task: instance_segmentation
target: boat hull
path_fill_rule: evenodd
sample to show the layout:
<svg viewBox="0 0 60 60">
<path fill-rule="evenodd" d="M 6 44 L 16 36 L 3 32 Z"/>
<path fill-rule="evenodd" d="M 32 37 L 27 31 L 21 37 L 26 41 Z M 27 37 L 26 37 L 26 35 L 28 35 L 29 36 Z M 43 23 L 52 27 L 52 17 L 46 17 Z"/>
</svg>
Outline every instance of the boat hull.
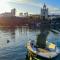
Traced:
<svg viewBox="0 0 60 60">
<path fill-rule="evenodd" d="M 35 56 L 36 55 L 38 57 L 47 58 L 45 59 L 50 59 L 54 58 L 59 54 L 55 51 L 50 51 L 45 49 L 39 48 L 38 48 L 31 46 L 31 40 L 27 45 L 28 52 L 32 54 L 31 56 L 33 57 L 33 54 Z M 37 50 L 38 50 L 38 51 L 37 52 Z"/>
</svg>

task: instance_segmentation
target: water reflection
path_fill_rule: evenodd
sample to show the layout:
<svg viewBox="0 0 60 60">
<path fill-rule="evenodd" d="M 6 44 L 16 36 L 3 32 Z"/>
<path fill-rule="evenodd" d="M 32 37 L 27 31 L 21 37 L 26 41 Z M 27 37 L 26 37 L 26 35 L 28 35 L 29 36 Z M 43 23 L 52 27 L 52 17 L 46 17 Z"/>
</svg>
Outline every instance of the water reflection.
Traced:
<svg viewBox="0 0 60 60">
<path fill-rule="evenodd" d="M 34 30 L 30 29 L 27 27 L 22 27 L 20 28 L 13 28 L 15 29 L 7 28 L 0 28 L 0 60 L 25 60 L 27 52 L 25 45 L 29 40 L 36 40 L 37 35 L 40 34 L 40 30 L 36 30 L 38 29 Z M 58 45 L 56 46 L 60 46 L 60 32 L 59 34 L 55 34 L 51 32 L 50 32 L 47 38 L 47 40 L 51 42 L 52 41 Z M 54 60 L 58 60 L 57 59 L 59 60 L 60 58 L 58 57 Z M 7 43 L 7 39 L 9 42 L 10 43 Z"/>
<path fill-rule="evenodd" d="M 20 44 L 21 41 L 25 42 L 24 41 L 22 41 L 26 39 L 26 35 L 28 35 L 29 31 L 28 33 L 28 29 L 26 30 L 25 28 L 21 28 L 11 29 L 4 28 L 6 29 L 3 28 L 0 28 L 0 48 L 13 46 Z M 8 45 L 7 42 L 7 41 L 10 41 Z"/>
</svg>

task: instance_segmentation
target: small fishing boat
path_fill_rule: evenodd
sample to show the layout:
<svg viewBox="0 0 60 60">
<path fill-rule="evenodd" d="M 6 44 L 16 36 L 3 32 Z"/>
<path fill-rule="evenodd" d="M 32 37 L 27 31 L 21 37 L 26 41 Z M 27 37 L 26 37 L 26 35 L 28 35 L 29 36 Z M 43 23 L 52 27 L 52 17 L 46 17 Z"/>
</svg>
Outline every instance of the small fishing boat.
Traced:
<svg viewBox="0 0 60 60">
<path fill-rule="evenodd" d="M 44 58 L 51 59 L 57 56 L 58 54 L 56 45 L 47 41 L 46 44 L 47 45 L 45 49 L 41 48 L 38 48 L 34 45 L 37 45 L 31 41 L 30 40 L 27 44 L 27 48 L 31 57 L 33 57 L 33 55 L 39 56 Z"/>
</svg>

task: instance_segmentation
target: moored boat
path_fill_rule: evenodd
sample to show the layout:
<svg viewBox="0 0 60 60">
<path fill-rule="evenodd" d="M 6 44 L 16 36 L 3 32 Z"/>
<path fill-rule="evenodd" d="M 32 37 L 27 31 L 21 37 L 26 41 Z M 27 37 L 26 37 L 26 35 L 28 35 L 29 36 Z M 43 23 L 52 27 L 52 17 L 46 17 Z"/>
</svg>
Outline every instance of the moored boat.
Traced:
<svg viewBox="0 0 60 60">
<path fill-rule="evenodd" d="M 56 45 L 47 41 L 46 44 L 47 45 L 45 49 L 41 48 L 38 48 L 34 45 L 36 45 L 34 42 L 30 41 L 27 43 L 28 54 L 29 53 L 31 57 L 38 56 L 49 59 L 51 59 L 57 56 L 58 54 Z"/>
</svg>

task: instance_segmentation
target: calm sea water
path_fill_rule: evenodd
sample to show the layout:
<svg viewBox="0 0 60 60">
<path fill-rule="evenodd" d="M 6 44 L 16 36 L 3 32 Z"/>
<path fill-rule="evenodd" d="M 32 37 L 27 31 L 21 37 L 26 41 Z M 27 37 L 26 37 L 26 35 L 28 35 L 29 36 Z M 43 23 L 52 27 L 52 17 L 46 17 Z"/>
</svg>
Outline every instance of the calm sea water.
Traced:
<svg viewBox="0 0 60 60">
<path fill-rule="evenodd" d="M 31 40 L 36 40 L 37 36 L 40 32 L 41 31 L 36 29 L 36 30 L 29 29 L 28 27 L 21 27 L 23 28 L 18 28 L 12 29 L 8 28 L 10 29 L 6 28 L 0 28 L 0 60 L 26 60 L 26 56 L 27 52 L 26 46 L 25 46 L 28 41 Z M 58 47 L 59 49 L 60 47 L 60 32 L 57 33 L 59 34 L 55 34 L 52 32 L 50 32 L 47 38 L 47 40 L 51 42 L 51 41 L 55 43 Z M 60 60 L 60 55 L 59 55 L 54 59 L 52 60 Z"/>
</svg>

